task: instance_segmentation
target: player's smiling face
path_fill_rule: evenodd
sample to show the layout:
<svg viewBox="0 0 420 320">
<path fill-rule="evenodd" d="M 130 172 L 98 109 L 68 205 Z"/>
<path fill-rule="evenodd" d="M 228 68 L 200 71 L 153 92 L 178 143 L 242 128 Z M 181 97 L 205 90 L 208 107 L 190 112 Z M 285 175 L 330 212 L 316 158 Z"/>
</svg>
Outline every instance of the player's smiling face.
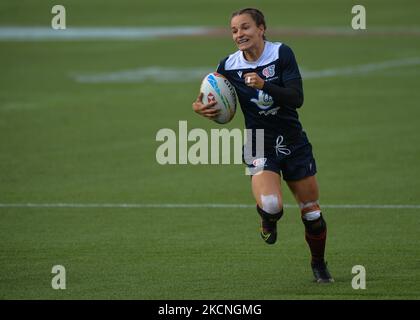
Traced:
<svg viewBox="0 0 420 320">
<path fill-rule="evenodd" d="M 243 14 L 235 16 L 231 19 L 231 30 L 233 39 L 239 50 L 244 51 L 249 50 L 256 46 L 263 41 L 264 29 L 264 25 L 257 26 L 255 22 L 249 14 Z"/>
</svg>

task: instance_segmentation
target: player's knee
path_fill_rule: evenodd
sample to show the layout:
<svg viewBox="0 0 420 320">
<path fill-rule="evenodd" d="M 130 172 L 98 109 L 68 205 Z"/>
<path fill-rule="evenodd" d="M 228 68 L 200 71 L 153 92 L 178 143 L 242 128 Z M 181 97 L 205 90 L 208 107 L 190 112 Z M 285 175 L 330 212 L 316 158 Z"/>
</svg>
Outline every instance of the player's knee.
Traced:
<svg viewBox="0 0 420 320">
<path fill-rule="evenodd" d="M 271 194 L 273 195 L 261 195 L 261 199 L 262 209 L 266 212 L 270 214 L 275 214 L 281 212 L 283 208 L 282 205 L 281 201 L 279 201 L 279 197 L 275 194 Z"/>
<path fill-rule="evenodd" d="M 277 221 L 282 217 L 283 213 L 283 209 L 282 204 L 279 200 L 277 196 L 278 195 L 273 195 L 263 196 L 262 194 L 261 199 L 261 203 L 262 209 L 258 204 L 257 206 L 257 210 L 259 214 L 262 218 L 274 221 Z"/>
<path fill-rule="evenodd" d="M 300 205 L 302 216 L 302 220 L 305 226 L 307 233 L 314 235 L 318 235 L 326 231 L 326 222 L 323 217 L 318 201 L 313 202 L 301 203 Z"/>
</svg>

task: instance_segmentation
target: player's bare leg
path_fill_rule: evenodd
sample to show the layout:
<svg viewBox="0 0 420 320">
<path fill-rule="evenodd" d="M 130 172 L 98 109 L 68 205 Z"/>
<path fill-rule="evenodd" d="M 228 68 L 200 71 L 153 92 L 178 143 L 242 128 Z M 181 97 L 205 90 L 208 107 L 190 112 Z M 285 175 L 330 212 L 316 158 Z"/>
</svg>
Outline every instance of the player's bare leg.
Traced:
<svg viewBox="0 0 420 320">
<path fill-rule="evenodd" d="M 277 238 L 277 222 L 281 217 L 283 213 L 283 207 L 280 183 L 280 175 L 271 171 L 262 171 L 252 177 L 252 191 L 257 204 L 257 211 L 261 218 L 261 236 L 266 243 L 270 244 L 274 244 Z"/>
<path fill-rule="evenodd" d="M 311 265 L 316 281 L 320 283 L 330 282 L 334 281 L 329 272 L 326 264 L 324 260 L 325 247 L 327 234 L 327 228 L 326 223 L 322 215 L 321 209 L 318 202 L 319 196 L 319 190 L 317 181 L 315 176 L 311 176 L 297 181 L 288 181 L 287 184 L 294 195 L 300 208 L 303 222 L 305 226 L 305 237 L 310 249 L 312 257 Z"/>
</svg>

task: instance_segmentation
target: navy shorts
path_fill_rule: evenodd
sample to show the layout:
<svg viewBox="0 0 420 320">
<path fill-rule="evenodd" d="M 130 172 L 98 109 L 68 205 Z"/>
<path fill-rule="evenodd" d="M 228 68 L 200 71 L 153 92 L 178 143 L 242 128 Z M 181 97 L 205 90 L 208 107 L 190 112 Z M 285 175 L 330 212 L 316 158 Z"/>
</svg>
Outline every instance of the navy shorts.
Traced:
<svg viewBox="0 0 420 320">
<path fill-rule="evenodd" d="M 303 135 L 295 142 L 289 145 L 283 144 L 283 137 L 277 139 L 277 144 L 272 146 L 266 147 L 264 154 L 264 158 L 257 158 L 253 160 L 251 164 L 246 164 L 249 169 L 251 175 L 256 174 L 262 170 L 275 172 L 283 176 L 284 181 L 293 181 L 300 180 L 306 177 L 315 175 L 317 171 L 316 164 L 312 151 L 312 146 L 303 131 Z"/>
</svg>

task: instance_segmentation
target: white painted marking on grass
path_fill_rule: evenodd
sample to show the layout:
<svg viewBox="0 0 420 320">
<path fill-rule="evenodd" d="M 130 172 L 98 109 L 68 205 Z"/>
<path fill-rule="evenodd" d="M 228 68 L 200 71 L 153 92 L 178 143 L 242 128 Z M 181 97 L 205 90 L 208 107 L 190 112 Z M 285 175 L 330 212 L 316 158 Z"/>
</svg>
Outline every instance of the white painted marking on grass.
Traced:
<svg viewBox="0 0 420 320">
<path fill-rule="evenodd" d="M 133 41 L 147 39 L 157 39 L 161 37 L 186 36 L 219 36 L 226 37 L 230 35 L 228 28 L 222 27 L 198 26 L 163 26 L 141 27 L 81 27 L 69 26 L 64 30 L 55 30 L 49 27 L 29 26 L 2 26 L 0 29 L 0 41 L 57 41 L 80 40 L 103 40 L 108 41 L 121 40 L 125 40 Z M 420 36 L 420 28 L 416 27 L 397 26 L 391 27 L 371 27 L 367 30 L 360 32 L 354 30 L 346 27 L 324 27 L 278 27 L 270 28 L 269 32 L 271 36 L 291 35 L 298 36 L 373 36 L 378 35 L 397 36 L 401 35 L 416 36 Z"/>
<path fill-rule="evenodd" d="M 152 81 L 161 82 L 183 82 L 194 81 L 202 78 L 207 74 L 215 70 L 211 67 L 188 68 L 188 67 L 183 68 L 159 67 L 147 67 L 145 68 L 140 68 L 106 73 L 102 73 L 87 75 L 75 75 L 73 76 L 77 82 L 86 83 L 107 83 L 111 82 L 115 83 L 138 82 Z"/>
<path fill-rule="evenodd" d="M 255 204 L 239 204 L 217 203 L 198 203 L 194 204 L 190 203 L 170 203 L 164 204 L 130 203 L 0 203 L 0 208 L 136 208 L 140 209 L 145 208 L 156 208 L 160 209 L 167 208 L 173 209 L 180 208 L 255 208 Z M 344 209 L 420 209 L 420 205 L 414 204 L 411 205 L 407 204 L 394 205 L 390 204 L 376 204 L 378 205 L 370 204 L 321 204 L 321 208 Z M 297 208 L 297 205 L 289 204 L 284 204 L 284 208 Z"/>
<path fill-rule="evenodd" d="M 367 73 L 387 69 L 399 67 L 408 66 L 420 65 L 420 57 L 414 57 L 412 58 L 400 59 L 394 60 L 390 60 L 377 63 L 372 63 L 341 68 L 326 69 L 317 71 L 307 71 L 303 72 L 303 79 L 320 78 L 331 77 L 347 75 L 355 75 Z"/>
<path fill-rule="evenodd" d="M 76 74 L 71 76 L 78 82 L 85 83 L 125 83 L 150 81 L 163 82 L 186 82 L 200 80 L 208 73 L 214 71 L 214 68 L 210 67 L 189 68 L 159 67 L 148 67 L 104 73 L 88 74 Z M 376 71 L 399 67 L 420 65 L 420 57 L 415 57 L 411 58 L 391 60 L 376 63 L 372 63 L 347 67 L 327 69 L 315 71 L 311 71 L 305 70 L 301 72 L 304 79 L 312 79 L 341 76 L 347 76 L 365 74 Z"/>
<path fill-rule="evenodd" d="M 270 28 L 268 32 L 269 36 L 274 35 L 282 35 L 305 36 L 376 36 L 380 35 L 381 36 L 385 35 L 390 36 L 398 36 L 402 35 L 411 36 L 416 36 L 420 35 L 420 27 L 394 26 L 391 27 L 387 26 L 371 26 L 364 30 L 354 30 L 353 28 L 345 27 L 321 27 L 278 27 Z"/>
<path fill-rule="evenodd" d="M 67 40 L 132 40 L 153 39 L 162 37 L 185 36 L 207 35 L 212 29 L 205 27 L 184 27 L 180 26 L 168 27 L 68 27 L 64 30 L 55 30 L 49 27 L 11 27 L 0 27 L 0 40 L 5 41 L 14 41 Z"/>
</svg>

